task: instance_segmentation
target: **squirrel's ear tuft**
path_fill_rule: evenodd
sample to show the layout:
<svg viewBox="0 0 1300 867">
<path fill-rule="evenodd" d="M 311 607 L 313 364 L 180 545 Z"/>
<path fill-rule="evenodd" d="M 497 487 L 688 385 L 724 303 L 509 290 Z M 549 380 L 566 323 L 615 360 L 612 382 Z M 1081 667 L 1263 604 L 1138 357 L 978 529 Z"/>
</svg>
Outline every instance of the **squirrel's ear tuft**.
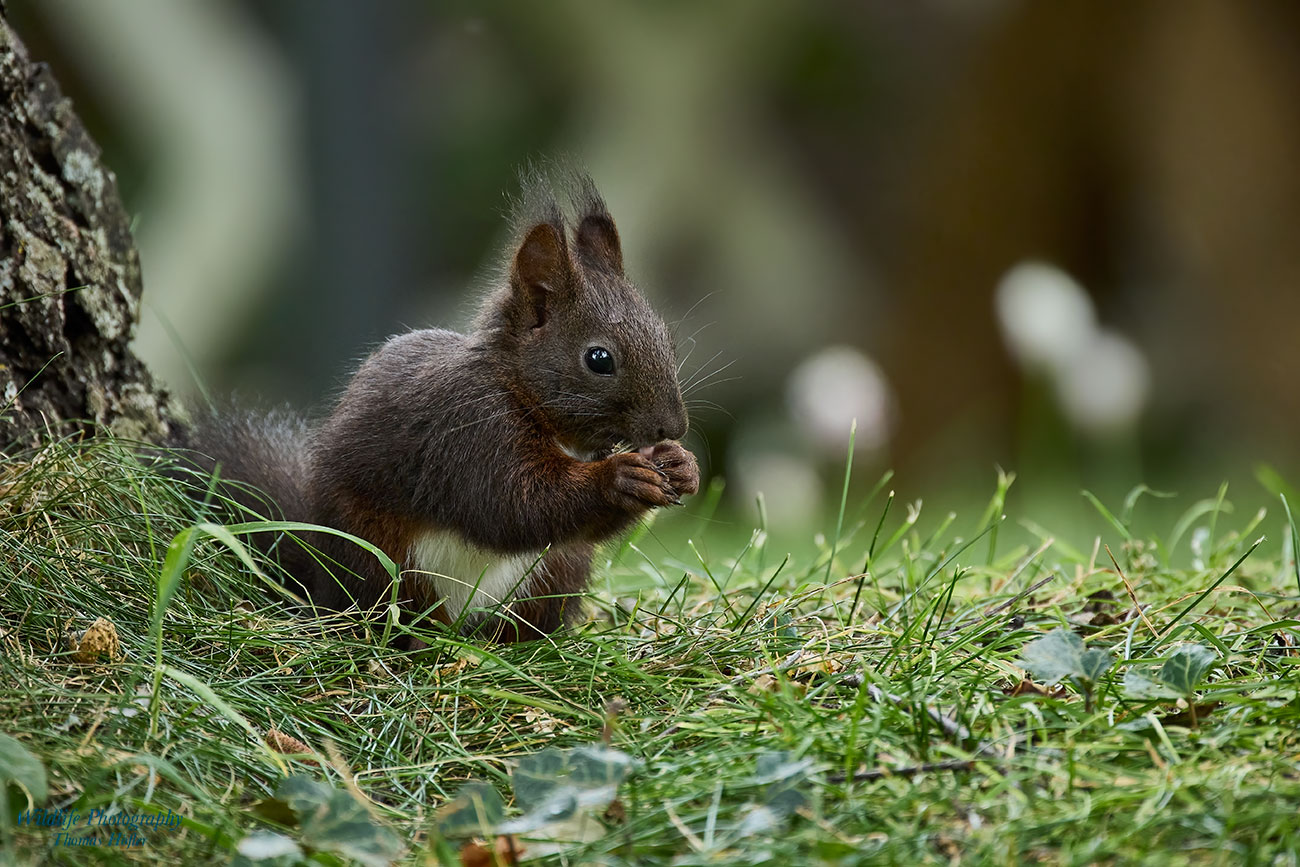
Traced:
<svg viewBox="0 0 1300 867">
<path fill-rule="evenodd" d="M 558 293 L 570 285 L 571 274 L 563 232 L 550 223 L 541 223 L 528 230 L 514 255 L 511 270 L 512 303 L 515 323 L 537 329 L 546 323 Z"/>
<path fill-rule="evenodd" d="M 579 257 L 585 266 L 623 276 L 623 258 L 618 231 L 603 199 L 589 176 L 582 175 L 577 178 L 574 196 L 579 212 L 579 222 L 575 232 L 575 244 Z"/>
<path fill-rule="evenodd" d="M 623 276 L 624 270 L 620 239 L 612 218 L 606 214 L 584 216 L 576 230 L 576 246 L 584 265 Z"/>
</svg>

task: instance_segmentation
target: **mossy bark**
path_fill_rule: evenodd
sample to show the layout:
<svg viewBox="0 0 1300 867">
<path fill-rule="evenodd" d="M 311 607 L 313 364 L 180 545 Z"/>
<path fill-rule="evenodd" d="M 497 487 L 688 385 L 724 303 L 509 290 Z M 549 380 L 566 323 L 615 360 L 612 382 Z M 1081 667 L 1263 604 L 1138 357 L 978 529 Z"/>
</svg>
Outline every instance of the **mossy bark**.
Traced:
<svg viewBox="0 0 1300 867">
<path fill-rule="evenodd" d="M 0 449 L 32 442 L 48 430 L 60 434 L 103 425 L 128 438 L 156 440 L 166 436 L 170 423 L 167 398 L 129 346 L 140 312 L 141 268 L 113 173 L 100 163 L 100 153 L 44 63 L 34 63 L 0 11 L 0 217 Z"/>
</svg>

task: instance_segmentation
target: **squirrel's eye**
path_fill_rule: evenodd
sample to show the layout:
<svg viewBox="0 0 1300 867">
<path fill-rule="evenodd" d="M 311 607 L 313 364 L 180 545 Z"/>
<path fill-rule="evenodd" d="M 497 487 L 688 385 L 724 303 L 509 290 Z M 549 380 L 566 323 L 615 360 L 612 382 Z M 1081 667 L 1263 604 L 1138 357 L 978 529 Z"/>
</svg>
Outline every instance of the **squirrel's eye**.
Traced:
<svg viewBox="0 0 1300 867">
<path fill-rule="evenodd" d="M 589 370 L 599 375 L 614 375 L 615 367 L 613 356 L 606 348 L 599 346 L 594 346 L 587 349 L 584 356 L 585 363 Z"/>
</svg>

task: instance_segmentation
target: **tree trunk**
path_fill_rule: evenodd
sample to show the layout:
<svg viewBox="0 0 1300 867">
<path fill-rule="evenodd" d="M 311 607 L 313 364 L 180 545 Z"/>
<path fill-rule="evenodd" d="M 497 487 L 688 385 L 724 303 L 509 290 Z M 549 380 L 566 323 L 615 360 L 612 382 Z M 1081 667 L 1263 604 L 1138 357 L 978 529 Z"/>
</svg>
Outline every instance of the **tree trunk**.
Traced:
<svg viewBox="0 0 1300 867">
<path fill-rule="evenodd" d="M 157 441 L 168 433 L 170 421 L 167 398 L 129 347 L 140 312 L 141 271 L 126 212 L 118 196 L 114 174 L 100 164 L 100 153 L 45 65 L 32 62 L 24 45 L 10 28 L 0 9 L 0 216 L 0 448 L 35 441 L 46 429 L 60 434 L 106 424 L 123 437 Z"/>
</svg>

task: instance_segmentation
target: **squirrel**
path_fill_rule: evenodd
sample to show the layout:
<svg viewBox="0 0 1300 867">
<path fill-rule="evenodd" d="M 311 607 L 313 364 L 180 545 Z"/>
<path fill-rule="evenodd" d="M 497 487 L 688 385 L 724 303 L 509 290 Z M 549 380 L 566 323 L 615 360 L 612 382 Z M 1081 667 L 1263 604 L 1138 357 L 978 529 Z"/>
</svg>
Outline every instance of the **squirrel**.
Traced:
<svg viewBox="0 0 1300 867">
<path fill-rule="evenodd" d="M 570 193 L 577 215 L 571 227 L 545 180 L 525 177 L 505 273 L 488 292 L 469 334 L 439 329 L 414 330 L 387 340 L 362 363 L 324 422 L 314 426 L 288 412 L 212 414 L 189 429 L 182 443 L 200 467 L 240 486 L 231 496 L 250 507 L 259 501 L 244 485 L 266 493 L 284 519 L 323 525 L 366 539 L 384 551 L 402 570 L 401 597 L 406 616 L 424 612 L 463 631 L 508 642 L 537 639 L 576 621 L 590 576 L 594 546 L 628 528 L 651 509 L 673 505 L 699 488 L 697 459 L 679 443 L 689 429 L 672 340 L 665 324 L 625 275 L 619 232 L 593 181 L 585 174 L 573 178 Z M 311 546 L 276 542 L 281 564 L 298 588 L 321 608 L 370 610 L 387 597 L 392 581 L 375 556 L 349 540 L 318 532 L 300 536 Z"/>
</svg>

